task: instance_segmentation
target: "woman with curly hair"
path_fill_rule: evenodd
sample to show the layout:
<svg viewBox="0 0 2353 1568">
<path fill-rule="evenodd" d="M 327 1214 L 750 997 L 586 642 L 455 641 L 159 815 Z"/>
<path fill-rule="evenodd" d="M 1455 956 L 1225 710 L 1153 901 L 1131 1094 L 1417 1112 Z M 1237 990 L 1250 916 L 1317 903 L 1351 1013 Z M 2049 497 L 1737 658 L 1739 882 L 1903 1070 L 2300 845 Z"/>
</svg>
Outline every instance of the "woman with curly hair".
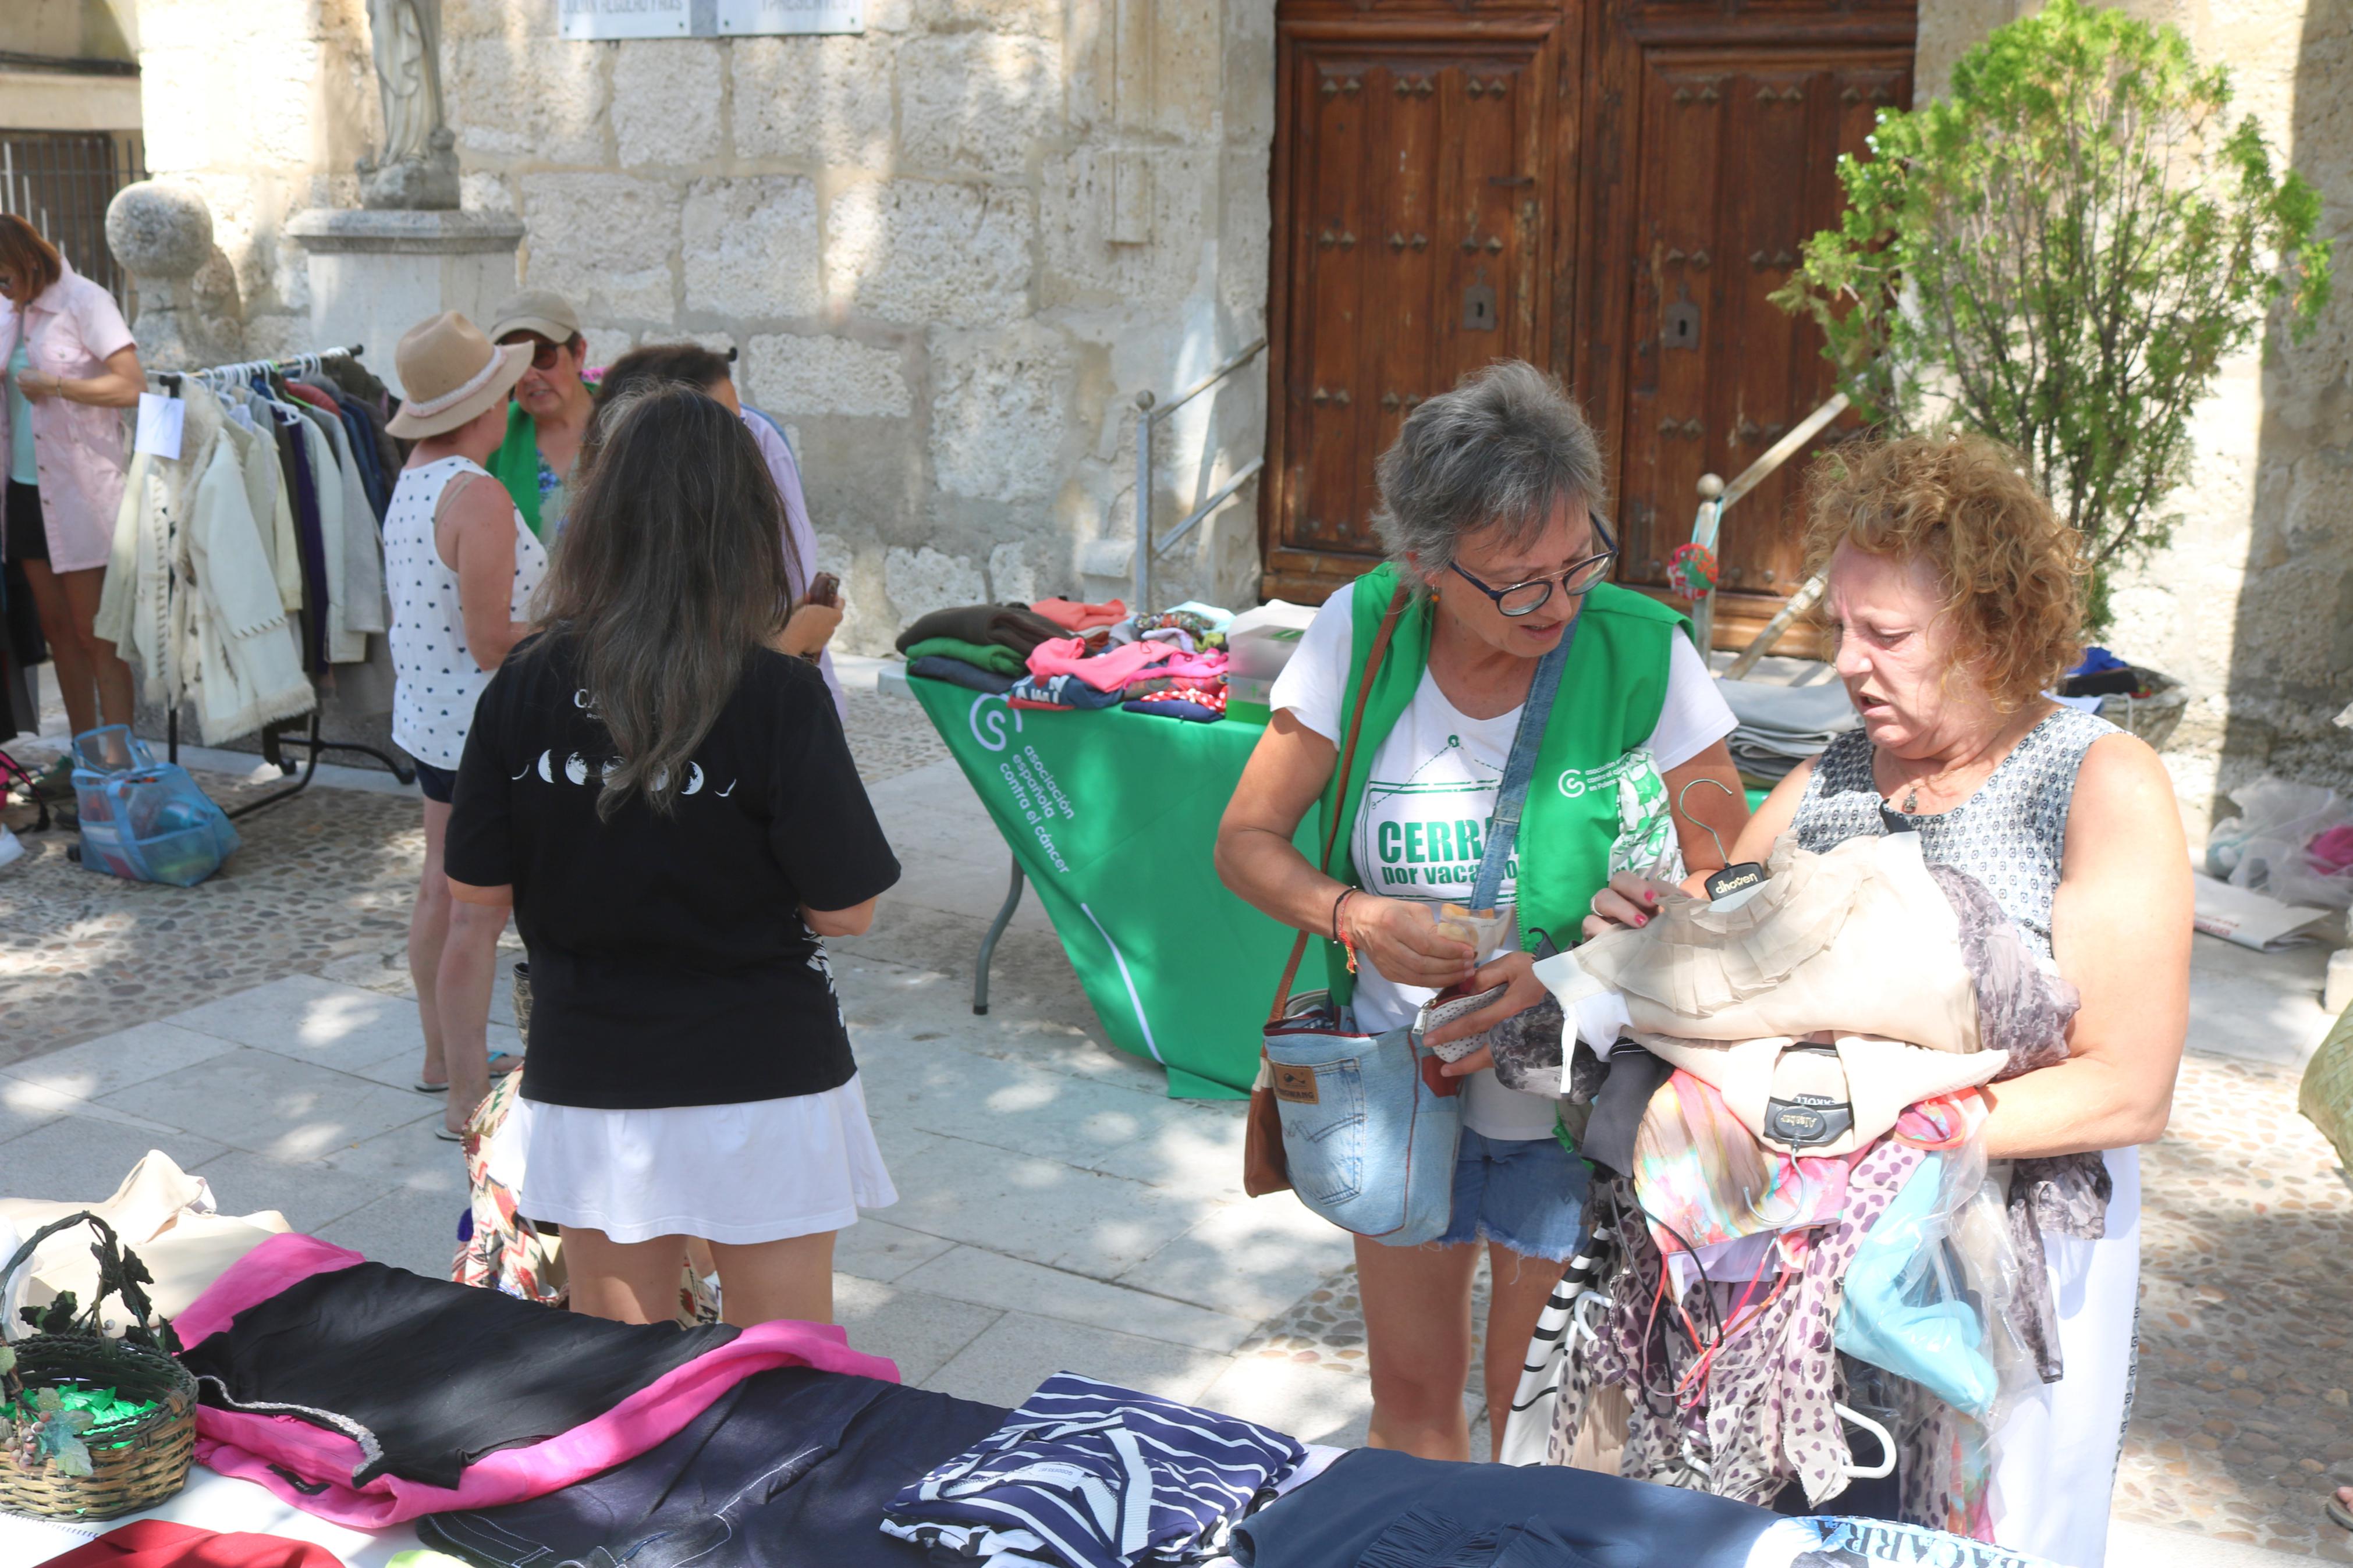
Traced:
<svg viewBox="0 0 2353 1568">
<path fill-rule="evenodd" d="M 2065 1061 L 1988 1089 L 1987 1154 L 2031 1192 L 2057 1312 L 2064 1376 L 2022 1399 L 1994 1435 L 1993 1517 L 1999 1543 L 2067 1564 L 2103 1562 L 2109 1499 L 2132 1387 L 2139 1240 L 2138 1147 L 2164 1132 L 2187 1026 L 2192 890 L 2183 831 L 2170 783 L 2154 751 L 2137 738 L 2042 695 L 2080 654 L 2080 541 L 2034 489 L 2015 453 L 1986 439 L 1912 437 L 1827 456 L 1816 472 L 1808 543 L 1811 565 L 1829 569 L 1824 611 L 1836 640 L 1835 668 L 1862 722 L 1774 790 L 1736 843 L 1732 859 L 1763 861 L 1784 833 L 1816 853 L 1859 835 L 1916 830 L 1927 860 L 1958 868 L 1987 886 L 2033 952 L 2081 992 Z M 1623 875 L 1596 898 L 1588 932 L 1640 921 L 1662 889 Z"/>
</svg>

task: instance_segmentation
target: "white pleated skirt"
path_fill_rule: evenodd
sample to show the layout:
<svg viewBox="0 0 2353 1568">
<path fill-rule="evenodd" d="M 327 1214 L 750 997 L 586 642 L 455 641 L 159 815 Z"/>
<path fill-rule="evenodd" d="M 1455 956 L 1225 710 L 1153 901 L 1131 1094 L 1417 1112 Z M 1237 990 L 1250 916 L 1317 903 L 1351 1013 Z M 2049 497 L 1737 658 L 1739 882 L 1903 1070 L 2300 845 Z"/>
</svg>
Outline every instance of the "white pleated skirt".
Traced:
<svg viewBox="0 0 2353 1568">
<path fill-rule="evenodd" d="M 859 1210 L 889 1206 L 897 1197 L 869 1122 L 860 1079 L 854 1075 L 846 1084 L 821 1093 L 737 1104 L 627 1110 L 589 1109 L 519 1100 L 490 1153 L 491 1171 L 515 1192 L 520 1213 L 533 1220 L 594 1229 L 624 1245 L 670 1236 L 698 1237 L 723 1244 L 749 1245 L 841 1229 L 855 1222 Z"/>
</svg>

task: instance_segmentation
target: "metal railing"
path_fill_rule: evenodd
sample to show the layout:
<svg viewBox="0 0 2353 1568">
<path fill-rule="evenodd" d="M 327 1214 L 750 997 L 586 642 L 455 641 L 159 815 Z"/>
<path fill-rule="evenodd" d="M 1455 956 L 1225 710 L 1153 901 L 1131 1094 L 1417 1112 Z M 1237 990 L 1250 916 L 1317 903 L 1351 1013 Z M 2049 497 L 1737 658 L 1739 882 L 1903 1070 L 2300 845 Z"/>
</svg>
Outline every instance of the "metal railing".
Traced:
<svg viewBox="0 0 2353 1568">
<path fill-rule="evenodd" d="M 1151 611 L 1151 572 L 1155 559 L 1176 545 L 1264 467 L 1263 454 L 1251 460 L 1193 509 L 1169 534 L 1156 542 L 1153 539 L 1151 501 L 1154 493 L 1153 434 L 1155 427 L 1177 410 L 1252 361 L 1268 344 L 1261 335 L 1189 389 L 1166 404 L 1159 404 L 1151 391 L 1137 393 L 1135 528 L 1134 571 L 1134 613 L 1144 614 Z"/>
<path fill-rule="evenodd" d="M 1850 406 L 1845 394 L 1834 395 L 1786 434 L 1729 484 L 1713 473 L 1703 475 L 1697 484 L 1700 496 L 1691 542 L 1715 553 L 1725 511 L 1773 474 Z M 1810 582 L 1800 588 L 1767 626 L 1764 636 L 1736 660 L 1735 669 L 1743 675 L 1770 643 L 1821 592 L 1819 584 Z M 1694 608 L 1694 622 L 1701 649 L 1711 648 L 1715 592 L 1714 584 Z"/>
<path fill-rule="evenodd" d="M 127 317 L 133 313 L 132 281 L 112 255 L 105 237 L 105 215 L 114 195 L 125 186 L 146 178 L 140 132 L 69 132 L 0 129 L 0 211 L 21 216 L 60 250 L 77 271 L 107 288 Z"/>
</svg>

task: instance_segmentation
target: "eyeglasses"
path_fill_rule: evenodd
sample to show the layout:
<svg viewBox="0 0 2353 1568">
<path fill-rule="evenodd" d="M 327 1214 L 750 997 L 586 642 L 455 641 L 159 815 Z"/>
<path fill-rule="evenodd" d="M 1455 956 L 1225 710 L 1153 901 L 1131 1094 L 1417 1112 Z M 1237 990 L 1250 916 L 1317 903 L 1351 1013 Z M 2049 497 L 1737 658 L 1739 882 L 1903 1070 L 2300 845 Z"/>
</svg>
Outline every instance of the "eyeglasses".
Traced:
<svg viewBox="0 0 2353 1568">
<path fill-rule="evenodd" d="M 528 342 L 533 345 L 532 368 L 543 372 L 552 369 L 556 363 L 563 346 L 533 332 L 517 331 L 500 340 L 501 346 L 511 346 L 520 343 Z"/>
<path fill-rule="evenodd" d="M 1572 597 L 1581 597 L 1607 578 L 1619 552 L 1603 519 L 1595 514 L 1590 518 L 1594 533 L 1604 547 L 1599 552 L 1571 564 L 1560 573 L 1498 588 L 1488 585 L 1456 563 L 1449 563 L 1452 571 L 1493 601 L 1500 614 L 1514 618 L 1530 615 L 1548 602 L 1556 585 Z"/>
</svg>

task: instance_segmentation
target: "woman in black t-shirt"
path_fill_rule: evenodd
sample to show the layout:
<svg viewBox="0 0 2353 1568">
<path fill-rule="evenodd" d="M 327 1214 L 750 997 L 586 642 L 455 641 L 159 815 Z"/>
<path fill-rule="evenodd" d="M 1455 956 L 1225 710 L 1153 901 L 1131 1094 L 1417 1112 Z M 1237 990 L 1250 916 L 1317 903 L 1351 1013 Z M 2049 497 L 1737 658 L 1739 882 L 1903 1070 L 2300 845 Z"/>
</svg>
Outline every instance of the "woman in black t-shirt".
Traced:
<svg viewBox="0 0 2353 1568">
<path fill-rule="evenodd" d="M 497 937 L 510 902 L 531 958 L 534 1008 L 517 1116 L 501 1135 L 523 1153 L 520 1210 L 562 1226 L 574 1310 L 627 1321 L 664 1321 L 674 1314 L 684 1237 L 711 1242 L 728 1321 L 830 1321 L 833 1234 L 865 1209 L 896 1201 L 871 1130 L 821 937 L 863 932 L 899 869 L 858 777 L 827 687 L 801 654 L 811 632 L 791 610 L 781 501 L 753 438 L 720 403 L 672 386 L 600 410 L 537 617 L 544 631 L 517 647 L 480 698 L 459 773 L 445 861 L 457 909 L 440 979 L 445 1007 L 486 1012 Z"/>
</svg>

